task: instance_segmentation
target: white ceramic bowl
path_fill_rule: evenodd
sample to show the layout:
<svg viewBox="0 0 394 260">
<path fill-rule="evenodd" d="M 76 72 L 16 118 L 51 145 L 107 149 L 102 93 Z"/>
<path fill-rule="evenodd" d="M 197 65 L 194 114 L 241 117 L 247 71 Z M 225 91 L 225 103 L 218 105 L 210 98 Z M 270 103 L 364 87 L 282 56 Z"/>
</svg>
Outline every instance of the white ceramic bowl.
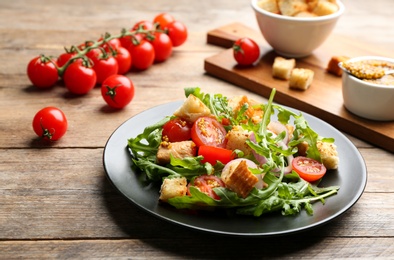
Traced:
<svg viewBox="0 0 394 260">
<path fill-rule="evenodd" d="M 279 55 L 296 58 L 304 57 L 309 55 L 325 41 L 332 31 L 341 15 L 343 14 L 345 8 L 343 4 L 340 0 L 337 0 L 339 10 L 332 14 L 324 16 L 314 17 L 293 17 L 272 13 L 261 8 L 257 4 L 258 0 L 250 0 L 255 13 L 259 27 L 264 38 Z"/>
<path fill-rule="evenodd" d="M 389 121 L 394 120 L 394 86 L 374 84 L 361 80 L 347 72 L 343 67 L 344 72 L 342 75 L 342 89 L 344 105 L 349 111 L 361 117 L 378 121 Z M 346 62 L 354 62 L 364 60 L 378 60 L 387 61 L 394 64 L 394 59 L 375 56 L 364 56 L 362 57 L 353 58 Z"/>
</svg>

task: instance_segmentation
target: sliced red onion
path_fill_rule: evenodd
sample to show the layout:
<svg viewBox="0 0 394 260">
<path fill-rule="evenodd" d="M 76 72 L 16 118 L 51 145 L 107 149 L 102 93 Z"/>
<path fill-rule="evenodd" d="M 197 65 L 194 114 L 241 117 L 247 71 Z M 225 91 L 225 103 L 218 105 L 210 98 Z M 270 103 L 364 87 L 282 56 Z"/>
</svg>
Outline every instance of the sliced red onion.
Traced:
<svg viewBox="0 0 394 260">
<path fill-rule="evenodd" d="M 285 132 L 285 136 L 283 140 L 284 143 L 287 144 L 289 140 L 289 135 L 288 130 L 285 125 L 284 125 L 278 121 L 272 121 L 268 124 L 267 129 L 268 129 L 277 135 L 278 135 L 284 131 Z"/>
<path fill-rule="evenodd" d="M 292 170 L 292 161 L 294 158 L 294 156 L 292 155 L 290 155 L 286 157 L 287 161 L 287 165 L 288 164 L 284 169 L 284 174 L 287 174 L 291 172 Z M 284 150 L 288 149 L 288 146 L 283 142 L 279 142 L 278 145 Z M 281 170 L 278 168 L 274 170 L 274 172 L 278 172 Z"/>
</svg>

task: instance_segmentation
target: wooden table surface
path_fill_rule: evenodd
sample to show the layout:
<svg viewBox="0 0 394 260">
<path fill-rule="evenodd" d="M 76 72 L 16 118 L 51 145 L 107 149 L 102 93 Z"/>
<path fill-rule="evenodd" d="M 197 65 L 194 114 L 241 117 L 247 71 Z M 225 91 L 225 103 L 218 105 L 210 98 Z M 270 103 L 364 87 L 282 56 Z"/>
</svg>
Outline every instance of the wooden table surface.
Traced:
<svg viewBox="0 0 394 260">
<path fill-rule="evenodd" d="M 357 147 L 365 160 L 368 171 L 368 183 L 360 200 L 342 216 L 324 226 L 305 232 L 287 236 L 254 238 L 228 237 L 192 230 L 166 222 L 142 211 L 117 192 L 106 178 L 102 163 L 104 146 L 111 133 L 128 118 L 154 106 L 184 98 L 183 88 L 198 86 L 207 92 L 229 95 L 246 94 L 258 100 L 266 100 L 253 93 L 205 74 L 203 67 L 204 59 L 224 49 L 206 44 L 206 35 L 209 30 L 234 22 L 240 22 L 257 30 L 257 25 L 249 1 L 241 0 L 160 1 L 94 0 L 77 1 L 73 0 L 56 1 L 42 0 L 1 0 L 0 5 L 0 202 L 0 259 L 51 259 L 126 258 L 134 259 L 157 258 L 175 259 L 253 258 L 275 257 L 288 258 L 389 258 L 394 256 L 394 155 L 350 136 L 347 136 Z M 142 72 L 131 72 L 127 74 L 136 86 L 136 94 L 131 104 L 121 111 L 113 111 L 106 107 L 97 88 L 85 96 L 73 97 L 60 85 L 46 91 L 40 91 L 31 85 L 25 72 L 28 61 L 41 53 L 58 56 L 66 47 L 96 38 L 106 32 L 117 33 L 140 20 L 151 20 L 159 12 L 168 12 L 187 25 L 190 34 L 187 42 L 176 49 L 169 60 Z M 354 44 L 360 42 L 373 44 L 376 48 L 392 48 L 394 44 L 393 16 L 394 2 L 390 0 L 371 1 L 367 0 L 352 1 L 345 0 L 346 10 L 332 33 L 354 38 Z M 69 122 L 68 133 L 60 140 L 47 145 L 37 141 L 31 126 L 32 119 L 37 110 L 50 105 L 61 108 L 67 115 Z"/>
</svg>

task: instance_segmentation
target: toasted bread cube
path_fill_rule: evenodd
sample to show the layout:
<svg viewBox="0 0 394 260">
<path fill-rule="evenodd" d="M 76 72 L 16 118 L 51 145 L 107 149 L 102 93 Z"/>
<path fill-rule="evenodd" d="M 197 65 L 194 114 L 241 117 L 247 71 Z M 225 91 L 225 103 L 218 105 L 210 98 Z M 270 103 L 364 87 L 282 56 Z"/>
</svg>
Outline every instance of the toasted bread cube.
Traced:
<svg viewBox="0 0 394 260">
<path fill-rule="evenodd" d="M 304 12 L 300 12 L 295 15 L 295 17 L 317 17 L 317 15 L 311 12 L 307 11 L 302 11 Z"/>
<path fill-rule="evenodd" d="M 329 62 L 326 70 L 330 73 L 337 76 L 341 76 L 343 71 L 342 70 L 338 65 L 341 62 L 343 62 L 349 59 L 349 57 L 343 56 L 333 56 L 330 60 Z"/>
<path fill-rule="evenodd" d="M 251 99 L 244 95 L 240 95 L 229 99 L 228 103 L 229 105 L 232 109 L 234 113 L 238 113 L 241 108 L 247 103 L 248 107 L 244 114 L 245 115 L 255 123 L 260 122 L 262 118 L 263 112 L 261 108 L 262 107 L 253 107 L 260 104 L 256 101 Z"/>
<path fill-rule="evenodd" d="M 337 149 L 335 144 L 326 142 L 318 141 L 317 143 L 317 147 L 320 153 L 323 165 L 329 170 L 332 169 L 336 169 L 338 168 L 339 160 Z"/>
<path fill-rule="evenodd" d="M 323 16 L 331 14 L 337 12 L 339 8 L 337 4 L 327 1 L 319 1 L 316 6 L 313 10 L 313 14 L 314 13 L 319 16 Z"/>
<path fill-rule="evenodd" d="M 289 81 L 289 87 L 292 88 L 304 90 L 308 89 L 313 81 L 314 73 L 313 71 L 309 69 L 300 68 L 296 68 L 292 70 Z"/>
<path fill-rule="evenodd" d="M 164 142 L 159 146 L 156 158 L 158 164 L 163 165 L 170 163 L 170 155 L 171 155 L 175 158 L 182 159 L 188 157 L 194 157 L 196 154 L 197 149 L 195 143 L 192 141 L 183 141 L 179 142 L 174 142 L 170 143 L 168 142 Z"/>
<path fill-rule="evenodd" d="M 295 59 L 286 59 L 282 57 L 276 57 L 274 61 L 272 69 L 272 73 L 273 77 L 281 79 L 287 80 L 290 78 L 291 72 L 295 67 L 296 63 Z"/>
<path fill-rule="evenodd" d="M 250 136 L 250 131 L 249 133 L 246 129 L 245 131 L 241 126 L 235 126 L 227 133 L 226 137 L 227 141 L 226 145 L 226 149 L 233 150 L 233 151 L 237 149 L 242 151 L 246 157 L 246 155 L 248 155 L 252 154 L 252 148 L 248 145 L 246 144 L 246 140 L 248 140 Z"/>
<path fill-rule="evenodd" d="M 305 0 L 278 0 L 278 3 L 279 9 L 282 15 L 289 16 L 293 16 L 300 12 L 306 11 L 308 10 L 308 6 Z"/>
<path fill-rule="evenodd" d="M 239 197 L 246 198 L 254 187 L 259 181 L 257 177 L 250 171 L 247 164 L 245 160 L 242 160 L 238 163 L 233 163 L 227 171 L 223 171 L 221 177 L 227 188 L 235 192 Z"/>
<path fill-rule="evenodd" d="M 190 94 L 180 108 L 177 109 L 174 113 L 174 115 L 183 119 L 191 123 L 192 123 L 202 116 L 210 116 L 211 112 L 209 108 L 199 99 L 195 96 L 191 94 Z"/>
<path fill-rule="evenodd" d="M 261 0 L 257 2 L 257 5 L 261 8 L 265 10 L 273 13 L 278 14 L 280 13 L 278 5 L 277 0 Z"/>
<path fill-rule="evenodd" d="M 176 178 L 165 178 L 161 186 L 159 200 L 165 202 L 169 201 L 168 200 L 168 199 L 181 196 L 185 196 L 187 192 L 187 181 L 185 177 L 180 177 Z"/>
</svg>

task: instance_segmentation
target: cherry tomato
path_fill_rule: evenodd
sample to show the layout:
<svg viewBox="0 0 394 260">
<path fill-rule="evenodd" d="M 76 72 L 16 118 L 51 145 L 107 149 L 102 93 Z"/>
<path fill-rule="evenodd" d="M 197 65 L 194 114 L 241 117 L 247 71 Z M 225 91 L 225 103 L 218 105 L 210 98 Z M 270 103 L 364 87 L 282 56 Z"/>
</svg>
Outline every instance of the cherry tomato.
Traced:
<svg viewBox="0 0 394 260">
<path fill-rule="evenodd" d="M 174 118 L 167 122 L 163 127 L 162 137 L 167 136 L 169 142 L 177 142 L 189 140 L 191 139 L 191 127 L 186 121 L 182 120 L 179 118 Z"/>
<path fill-rule="evenodd" d="M 175 47 L 182 45 L 186 40 L 188 35 L 187 29 L 185 25 L 182 23 L 178 21 L 173 21 L 167 25 L 168 34 L 172 42 L 172 45 Z"/>
<path fill-rule="evenodd" d="M 162 62 L 169 58 L 171 56 L 172 52 L 172 43 L 168 35 L 164 33 L 159 32 L 155 32 L 153 35 L 154 38 L 151 40 L 149 40 L 152 45 L 154 49 L 155 54 L 155 58 L 154 61 L 157 62 Z"/>
<path fill-rule="evenodd" d="M 66 53 L 61 54 L 57 59 L 57 63 L 58 67 L 63 67 L 70 59 L 76 55 L 76 53 L 64 52 Z"/>
<path fill-rule="evenodd" d="M 111 107 L 119 109 L 124 107 L 131 102 L 134 96 L 135 88 L 131 80 L 125 76 L 121 75 L 113 75 L 104 80 L 101 87 L 101 92 L 102 96 L 108 105 Z"/>
<path fill-rule="evenodd" d="M 133 31 L 135 31 L 141 28 L 144 30 L 150 30 L 154 29 L 154 24 L 152 22 L 143 20 L 144 21 L 140 21 L 135 24 L 132 28 Z"/>
<path fill-rule="evenodd" d="M 30 80 L 33 85 L 39 88 L 47 88 L 51 87 L 55 85 L 58 79 L 58 72 L 56 66 L 56 61 L 43 56 L 39 56 L 34 58 L 28 63 L 27 70 L 27 74 Z"/>
<path fill-rule="evenodd" d="M 93 54 L 94 55 L 89 55 L 89 57 L 93 63 L 92 69 L 96 72 L 97 80 L 97 84 L 101 84 L 107 77 L 118 74 L 118 64 L 115 58 L 111 56 L 105 55 L 100 51 Z"/>
<path fill-rule="evenodd" d="M 119 47 L 119 48 L 115 50 L 114 58 L 117 60 L 118 66 L 118 74 L 120 74 L 122 75 L 127 73 L 130 69 L 132 65 L 132 59 L 129 51 L 123 47 Z"/>
<path fill-rule="evenodd" d="M 326 167 L 321 163 L 313 159 L 301 156 L 300 156 L 293 158 L 292 164 L 292 168 L 298 173 L 301 178 L 307 181 L 312 182 L 318 180 L 324 176 L 326 172 Z"/>
<path fill-rule="evenodd" d="M 233 55 L 238 64 L 241 65 L 246 66 L 251 65 L 257 61 L 259 59 L 260 55 L 260 51 L 259 47 L 255 41 L 249 38 L 246 37 L 238 39 L 234 44 L 233 47 Z"/>
<path fill-rule="evenodd" d="M 208 162 L 212 165 L 214 165 L 219 161 L 224 164 L 226 164 L 235 158 L 235 155 L 232 150 L 227 149 L 218 147 L 203 145 L 199 147 L 198 151 L 198 155 L 200 155 L 204 157 L 202 161 L 203 163 Z"/>
<path fill-rule="evenodd" d="M 50 140 L 57 140 L 61 138 L 66 132 L 68 127 L 68 123 L 65 115 L 60 109 L 53 107 L 45 107 L 36 113 L 33 119 L 32 124 L 33 129 L 36 134 L 40 137 Z"/>
<path fill-rule="evenodd" d="M 187 194 L 190 196 L 191 195 L 190 191 L 190 187 L 193 186 L 197 188 L 202 192 L 205 193 L 214 199 L 218 200 L 222 199 L 214 192 L 213 188 L 220 187 L 225 187 L 225 185 L 223 181 L 218 177 L 213 175 L 203 175 L 196 177 L 193 181 L 188 184 Z"/>
<path fill-rule="evenodd" d="M 154 18 L 153 22 L 159 24 L 159 28 L 161 29 L 165 29 L 168 25 L 169 24 L 175 21 L 174 17 L 167 13 L 160 13 Z"/>
<path fill-rule="evenodd" d="M 149 68 L 153 63 L 155 58 L 155 54 L 154 49 L 151 43 L 144 39 L 143 39 L 138 42 L 134 42 L 130 45 L 128 49 L 131 55 L 133 61 L 133 65 L 132 66 L 138 70 L 144 70 Z"/>
<path fill-rule="evenodd" d="M 209 117 L 199 117 L 193 124 L 191 134 L 192 139 L 197 146 L 205 145 L 218 147 L 225 148 L 225 141 L 226 131 L 223 126 L 216 119 Z"/>
<path fill-rule="evenodd" d="M 104 48 L 105 51 L 109 53 L 111 52 L 111 49 L 114 50 L 118 49 L 121 45 L 121 43 L 119 39 L 118 38 L 114 38 L 102 44 L 101 47 Z M 103 39 L 104 38 L 100 38 L 99 41 L 102 41 Z"/>
<path fill-rule="evenodd" d="M 84 66 L 81 62 L 72 62 L 67 68 L 64 73 L 63 78 L 66 87 L 71 93 L 78 94 L 84 94 L 88 93 L 92 89 L 93 89 L 96 84 L 97 80 L 96 72 L 92 68 Z"/>
</svg>

